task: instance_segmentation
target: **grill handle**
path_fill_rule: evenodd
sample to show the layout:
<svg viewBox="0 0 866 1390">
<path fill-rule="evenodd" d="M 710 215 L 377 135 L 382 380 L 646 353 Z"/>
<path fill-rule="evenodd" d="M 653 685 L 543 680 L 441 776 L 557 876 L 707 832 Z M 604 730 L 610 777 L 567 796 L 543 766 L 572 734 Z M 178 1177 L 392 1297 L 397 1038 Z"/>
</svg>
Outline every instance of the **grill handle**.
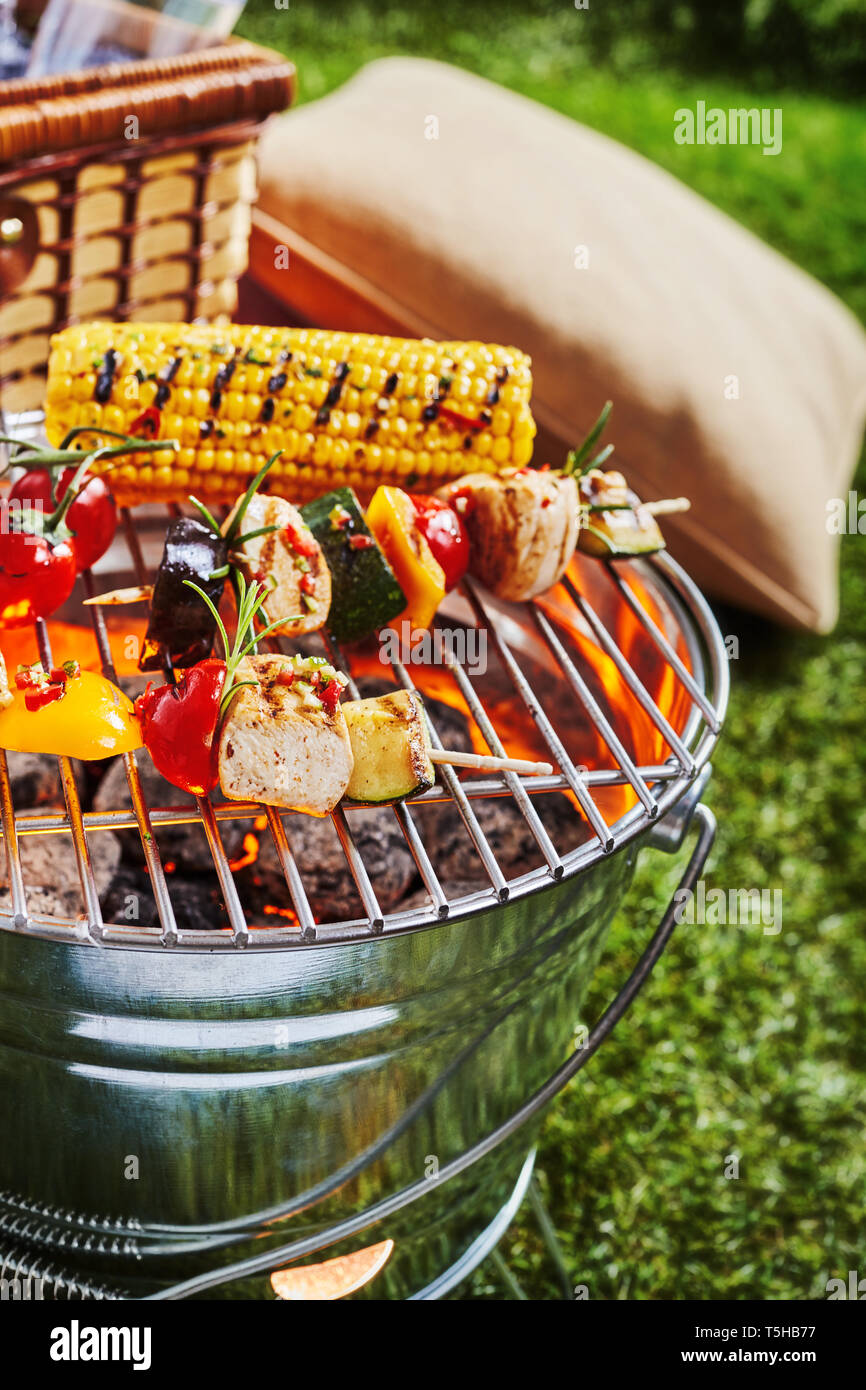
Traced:
<svg viewBox="0 0 866 1390">
<path fill-rule="evenodd" d="M 511 1117 L 466 1152 L 441 1168 L 435 1176 L 426 1177 L 362 1212 L 323 1231 L 260 1255 L 205 1273 L 149 1295 L 144 1301 L 176 1300 L 198 1294 L 226 1282 L 272 1271 L 350 1238 L 378 1222 L 390 1218 L 405 1207 L 456 1176 L 487 1155 L 545 1107 L 588 1062 L 628 1010 L 648 978 L 671 937 L 677 921 L 680 894 L 693 890 L 701 875 L 715 839 L 716 821 L 711 810 L 700 802 L 691 810 L 690 825 L 697 828 L 697 841 L 688 864 L 658 927 L 623 987 L 593 1027 L 584 1046 L 557 1069 L 549 1079 Z"/>
<path fill-rule="evenodd" d="M 703 767 L 689 787 L 666 815 L 651 826 L 646 838 L 646 847 L 672 854 L 677 853 L 683 845 L 694 815 L 701 801 L 712 772 L 712 766 L 708 763 Z"/>
</svg>

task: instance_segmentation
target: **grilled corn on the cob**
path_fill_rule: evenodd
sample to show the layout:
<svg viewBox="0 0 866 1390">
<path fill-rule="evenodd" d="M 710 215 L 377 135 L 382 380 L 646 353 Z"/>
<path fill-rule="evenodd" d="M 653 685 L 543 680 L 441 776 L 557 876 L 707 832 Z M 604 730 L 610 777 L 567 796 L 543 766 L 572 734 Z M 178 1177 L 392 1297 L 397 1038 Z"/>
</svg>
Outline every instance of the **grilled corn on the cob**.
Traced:
<svg viewBox="0 0 866 1390">
<path fill-rule="evenodd" d="M 233 498 L 271 453 L 283 451 L 270 476 L 269 488 L 302 499 L 339 486 L 352 486 L 366 495 L 381 481 L 410 487 L 415 481 L 437 486 L 468 471 L 497 471 L 529 462 L 535 428 L 529 405 L 532 378 L 529 358 L 517 349 L 473 342 L 432 342 L 312 329 L 100 322 L 70 327 L 52 337 L 46 397 L 46 428 L 52 443 L 58 444 L 70 429 L 81 426 L 178 440 L 181 449 L 125 458 L 112 471 L 112 487 L 123 502 L 179 497 L 190 491 L 211 498 Z M 87 434 L 78 442 L 91 448 L 95 437 Z"/>
</svg>

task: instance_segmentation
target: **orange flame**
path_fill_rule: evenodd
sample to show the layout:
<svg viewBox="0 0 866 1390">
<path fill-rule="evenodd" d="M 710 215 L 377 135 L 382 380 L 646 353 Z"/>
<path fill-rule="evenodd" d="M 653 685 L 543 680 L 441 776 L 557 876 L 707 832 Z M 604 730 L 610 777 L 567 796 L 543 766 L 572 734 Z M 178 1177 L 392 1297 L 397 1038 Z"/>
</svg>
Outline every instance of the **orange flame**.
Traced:
<svg viewBox="0 0 866 1390">
<path fill-rule="evenodd" d="M 567 636 L 566 646 L 573 644 L 579 659 L 576 664 L 595 692 L 625 748 L 638 766 L 662 764 L 671 753 L 661 732 L 628 689 L 613 659 L 599 646 L 564 588 L 558 587 L 540 599 L 538 604 Z M 623 601 L 617 600 L 611 632 L 620 650 L 676 732 L 683 728 L 691 704 L 688 694 L 635 615 Z M 548 761 L 551 753 L 517 693 L 482 694 L 483 702 L 509 756 Z M 423 696 L 440 701 L 464 715 L 474 751 L 488 754 L 489 750 L 451 674 L 442 666 L 413 666 L 412 676 Z M 564 731 L 560 720 L 552 719 L 574 764 L 591 769 L 616 770 L 616 759 L 589 718 Z M 596 562 L 576 555 L 569 576 L 602 617 L 606 617 L 604 587 L 612 583 Z M 629 785 L 593 788 L 593 796 L 610 825 L 634 806 L 637 796 Z M 368 645 L 351 653 L 352 676 L 383 676 L 389 672 L 376 650 Z M 632 570 L 627 577 L 631 591 L 662 631 L 666 631 L 665 618 L 650 590 Z M 690 663 L 684 639 L 678 631 L 675 639 L 665 632 L 687 669 Z M 536 690 L 543 702 L 546 691 Z"/>
<path fill-rule="evenodd" d="M 259 841 L 257 836 L 250 832 L 243 837 L 243 854 L 237 858 L 228 860 L 231 871 L 236 872 L 253 864 L 257 861 L 259 853 Z"/>
<path fill-rule="evenodd" d="M 104 609 L 113 663 L 118 676 L 139 675 L 138 660 L 147 622 L 142 616 Z M 47 625 L 49 639 L 55 663 L 59 665 L 68 660 L 77 660 L 83 669 L 98 672 L 102 669 L 96 638 L 91 627 L 50 620 Z M 39 659 L 36 636 L 33 627 L 7 630 L 3 632 L 3 652 L 8 668 L 12 671 L 18 664 L 31 664 Z"/>
<path fill-rule="evenodd" d="M 287 921 L 292 925 L 296 927 L 300 926 L 299 920 L 296 914 L 292 909 L 268 903 L 264 905 L 263 911 L 265 916 L 277 916 Z"/>
</svg>

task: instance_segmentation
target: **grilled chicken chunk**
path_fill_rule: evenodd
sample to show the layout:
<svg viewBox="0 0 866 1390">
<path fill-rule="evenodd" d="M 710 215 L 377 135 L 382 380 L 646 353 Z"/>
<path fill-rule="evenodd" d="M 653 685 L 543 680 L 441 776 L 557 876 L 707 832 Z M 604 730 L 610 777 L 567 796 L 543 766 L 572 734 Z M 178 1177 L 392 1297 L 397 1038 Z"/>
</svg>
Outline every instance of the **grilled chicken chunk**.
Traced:
<svg viewBox="0 0 866 1390">
<path fill-rule="evenodd" d="M 353 755 L 343 712 L 338 699 L 340 682 L 333 668 L 315 660 L 271 654 L 247 657 L 238 669 L 238 680 L 256 682 L 242 688 L 231 703 L 221 733 L 219 749 L 219 772 L 222 789 L 228 799 L 249 800 L 323 816 L 333 809 L 345 793 L 353 768 Z"/>
<path fill-rule="evenodd" d="M 458 508 L 470 535 L 470 571 L 494 593 L 508 601 L 526 601 L 552 587 L 561 577 L 575 551 L 579 527 L 579 502 L 575 478 L 549 470 L 525 468 L 496 474 L 472 473 L 441 489 L 438 496 Z"/>
<path fill-rule="evenodd" d="M 298 510 L 286 500 L 278 497 L 256 494 L 249 503 L 240 528 L 243 534 L 274 525 L 280 529 L 246 540 L 242 549 L 240 566 L 248 580 L 273 584 L 273 592 L 265 601 L 270 620 L 302 614 L 301 620 L 287 625 L 285 631 L 292 635 L 318 630 L 326 623 L 331 601 L 331 575 L 319 544 Z M 234 511 L 226 524 L 226 530 L 234 517 Z"/>
<path fill-rule="evenodd" d="M 0 652 L 0 709 L 4 708 L 13 702 L 13 696 L 9 687 L 6 667 L 2 652 Z"/>
</svg>

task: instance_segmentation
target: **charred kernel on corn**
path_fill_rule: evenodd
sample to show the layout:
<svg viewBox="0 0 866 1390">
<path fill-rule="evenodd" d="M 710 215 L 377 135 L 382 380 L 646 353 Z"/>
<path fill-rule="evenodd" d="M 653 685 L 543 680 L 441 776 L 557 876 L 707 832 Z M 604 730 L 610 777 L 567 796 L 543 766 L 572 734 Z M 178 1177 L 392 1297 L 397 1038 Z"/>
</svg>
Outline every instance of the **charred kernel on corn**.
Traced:
<svg viewBox="0 0 866 1390">
<path fill-rule="evenodd" d="M 101 322 L 70 327 L 52 337 L 46 396 L 46 430 L 54 445 L 78 425 L 94 429 L 93 436 L 78 437 L 78 447 L 94 447 L 100 428 L 178 440 L 181 453 L 141 454 L 112 471 L 112 485 L 122 503 L 183 496 L 192 481 L 198 494 L 213 499 L 230 499 L 271 453 L 282 451 L 271 473 L 272 490 L 289 478 L 296 499 L 347 484 L 371 492 L 382 482 L 399 484 L 423 475 L 430 487 L 474 470 L 523 466 L 530 461 L 536 427 L 529 407 L 532 382 L 529 358 L 515 348 L 480 343 L 419 341 L 316 329 L 282 329 L 269 327 Z"/>
</svg>

